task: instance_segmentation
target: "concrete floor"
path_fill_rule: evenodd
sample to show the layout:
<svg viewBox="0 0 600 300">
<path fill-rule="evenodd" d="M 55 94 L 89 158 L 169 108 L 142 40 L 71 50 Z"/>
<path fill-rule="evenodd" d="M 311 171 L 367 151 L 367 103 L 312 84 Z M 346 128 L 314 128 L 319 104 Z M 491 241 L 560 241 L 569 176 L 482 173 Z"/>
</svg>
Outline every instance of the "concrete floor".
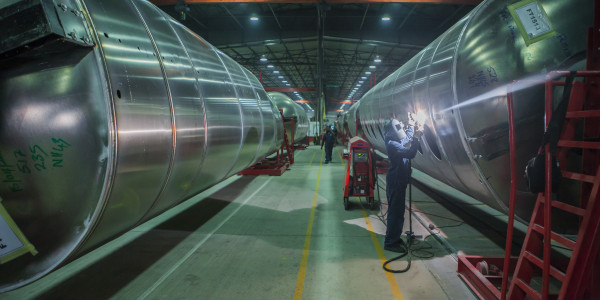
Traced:
<svg viewBox="0 0 600 300">
<path fill-rule="evenodd" d="M 417 250 L 416 255 L 425 256 L 431 252 L 432 258 L 413 257 L 409 272 L 398 274 L 387 273 L 381 268 L 384 261 L 397 255 L 382 249 L 385 227 L 377 215 L 386 209 L 385 203 L 371 211 L 363 209 L 356 198 L 350 199 L 354 206 L 348 212 L 343 209 L 342 192 L 345 170 L 339 154 L 342 148 L 335 148 L 333 163 L 322 164 L 324 157 L 319 147 L 313 146 L 296 154 L 296 163 L 281 176 L 234 176 L 41 279 L 23 288 L 0 295 L 2 299 L 476 299 L 456 274 L 456 255 L 459 251 L 477 255 L 503 255 L 503 240 L 501 226 L 504 216 L 446 187 L 420 172 L 413 174 L 420 183 L 413 188 L 413 203 L 418 212 L 413 219 L 413 231 L 423 240 L 416 247 L 431 247 L 427 252 Z M 405 258 L 390 265 L 395 270 L 407 264 Z M 380 190 L 380 198 L 385 199 L 384 190 Z M 404 227 L 408 231 L 408 213 Z M 434 187 L 425 188 L 422 183 Z M 435 229 L 428 229 L 430 223 Z"/>
</svg>

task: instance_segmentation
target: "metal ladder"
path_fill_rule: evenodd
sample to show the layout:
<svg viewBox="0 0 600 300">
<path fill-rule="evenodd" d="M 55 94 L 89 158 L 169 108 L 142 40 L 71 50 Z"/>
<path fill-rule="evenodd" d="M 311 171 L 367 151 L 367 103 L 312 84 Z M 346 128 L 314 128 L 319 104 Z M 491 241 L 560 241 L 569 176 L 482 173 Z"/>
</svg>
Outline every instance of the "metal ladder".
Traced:
<svg viewBox="0 0 600 300">
<path fill-rule="evenodd" d="M 594 299 L 600 299 L 600 295 L 595 295 L 600 289 L 599 252 L 600 246 L 600 98 L 597 94 L 600 71 L 582 71 L 576 73 L 576 77 L 585 77 L 586 83 L 574 82 L 566 115 L 557 149 L 557 157 L 564 178 L 581 182 L 581 198 L 577 206 L 572 205 L 552 199 L 551 186 L 551 171 L 552 155 L 549 151 L 549 145 L 545 145 L 546 183 L 545 192 L 539 194 L 510 286 L 507 299 L 581 299 L 585 296 Z M 578 233 L 575 240 L 551 230 L 551 214 L 553 209 L 565 211 L 578 217 L 579 223 Z M 548 124 L 552 110 L 552 91 L 554 86 L 564 85 L 565 81 L 556 81 L 552 78 L 568 76 L 570 72 L 551 72 L 546 83 L 546 125 Z M 552 240 L 573 251 L 567 263 L 561 266 L 550 259 Z M 581 169 L 577 172 L 566 170 L 568 150 L 581 149 Z M 542 270 L 542 281 L 541 292 L 532 286 L 532 278 L 536 271 Z M 549 295 L 550 275 L 560 283 L 559 294 Z M 583 139 L 578 141 L 574 140 L 578 122 L 583 119 Z"/>
</svg>

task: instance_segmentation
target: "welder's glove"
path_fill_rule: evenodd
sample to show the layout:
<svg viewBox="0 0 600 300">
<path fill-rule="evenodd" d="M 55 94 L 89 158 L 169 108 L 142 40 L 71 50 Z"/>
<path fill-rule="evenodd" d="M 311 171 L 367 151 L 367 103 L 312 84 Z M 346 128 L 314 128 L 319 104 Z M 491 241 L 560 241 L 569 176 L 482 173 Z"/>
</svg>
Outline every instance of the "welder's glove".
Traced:
<svg viewBox="0 0 600 300">
<path fill-rule="evenodd" d="M 417 140 L 418 141 L 422 137 L 423 133 L 424 132 L 420 130 L 416 130 L 413 135 L 413 140 Z"/>
<path fill-rule="evenodd" d="M 409 126 L 413 126 L 415 125 L 416 115 L 414 113 L 410 113 L 409 111 L 408 116 L 408 124 Z"/>
</svg>

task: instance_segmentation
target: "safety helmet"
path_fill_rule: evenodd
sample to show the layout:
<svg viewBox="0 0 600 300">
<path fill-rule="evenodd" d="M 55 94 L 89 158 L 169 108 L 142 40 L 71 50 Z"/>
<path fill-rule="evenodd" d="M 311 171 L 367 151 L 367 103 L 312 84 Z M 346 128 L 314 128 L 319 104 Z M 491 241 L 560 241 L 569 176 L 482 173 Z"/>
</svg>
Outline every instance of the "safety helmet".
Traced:
<svg viewBox="0 0 600 300">
<path fill-rule="evenodd" d="M 402 123 L 397 120 L 393 118 L 386 122 L 386 123 L 384 127 L 386 139 L 388 139 L 395 140 L 399 142 L 406 138 L 406 134 L 403 128 L 403 127 Z"/>
</svg>

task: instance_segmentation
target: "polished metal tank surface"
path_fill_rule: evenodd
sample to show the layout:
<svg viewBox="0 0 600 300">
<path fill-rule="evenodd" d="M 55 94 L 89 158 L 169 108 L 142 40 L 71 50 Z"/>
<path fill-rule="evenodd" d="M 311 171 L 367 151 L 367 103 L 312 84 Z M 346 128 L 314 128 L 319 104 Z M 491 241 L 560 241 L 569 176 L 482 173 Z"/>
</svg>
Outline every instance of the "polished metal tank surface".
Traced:
<svg viewBox="0 0 600 300">
<path fill-rule="evenodd" d="M 359 102 L 359 120 L 370 143 L 384 152 L 383 125 L 391 116 L 406 121 L 408 112 L 418 112 L 424 118 L 424 137 L 422 141 L 422 151 L 413 161 L 413 166 L 500 211 L 507 211 L 510 182 L 506 93 L 508 87 L 516 89 L 514 98 L 517 146 L 517 169 L 524 170 L 527 160 L 535 155 L 543 134 L 544 92 L 542 81 L 550 70 L 572 69 L 585 58 L 587 28 L 592 25 L 593 0 L 555 0 L 537 1 L 546 12 L 556 34 L 527 45 L 507 7 L 519 1 L 488 0 L 483 2 L 404 65 L 365 94 Z M 523 220 L 528 220 L 536 197 L 527 191 L 524 178 L 517 183 L 517 215 Z"/>
<path fill-rule="evenodd" d="M 347 129 L 352 137 L 361 135 L 361 132 L 356 132 L 358 131 L 356 130 L 360 131 L 360 122 L 359 124 L 360 117 L 358 113 L 359 102 L 356 102 L 346 111 L 343 114 L 343 123 L 346 123 L 348 127 Z M 358 129 L 357 125 L 359 125 Z"/>
<path fill-rule="evenodd" d="M 0 193 L 4 207 L 39 253 L 35 256 L 27 254 L 1 265 L 0 292 L 16 288 L 39 278 L 58 266 L 194 195 L 276 151 L 283 141 L 282 120 L 279 113 L 254 75 L 149 2 L 138 0 L 55 1 L 57 14 L 62 4 L 82 19 L 95 46 L 75 62 L 70 51 L 55 51 L 27 64 L 27 60 L 0 69 L 0 162 L 2 166 Z"/>
<path fill-rule="evenodd" d="M 283 111 L 283 118 L 293 118 L 295 123 L 294 134 L 294 142 L 299 142 L 303 140 L 308 134 L 309 126 L 309 120 L 306 113 L 305 109 L 286 95 L 282 93 L 278 92 L 268 92 L 269 96 L 277 107 Z M 287 123 L 287 121 L 285 126 L 289 136 L 291 133 L 291 122 Z"/>
</svg>

